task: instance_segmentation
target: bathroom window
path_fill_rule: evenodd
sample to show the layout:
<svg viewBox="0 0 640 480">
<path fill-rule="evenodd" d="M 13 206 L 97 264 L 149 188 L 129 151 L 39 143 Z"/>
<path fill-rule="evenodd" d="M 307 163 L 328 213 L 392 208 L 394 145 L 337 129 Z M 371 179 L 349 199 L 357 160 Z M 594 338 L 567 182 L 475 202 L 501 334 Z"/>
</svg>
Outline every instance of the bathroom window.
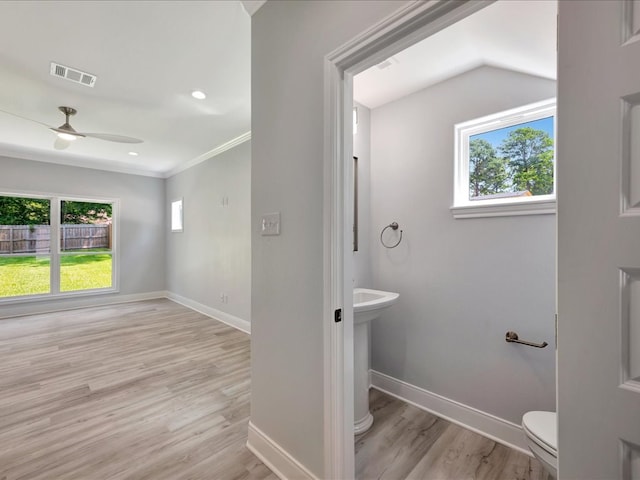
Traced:
<svg viewBox="0 0 640 480">
<path fill-rule="evenodd" d="M 555 119 L 556 105 L 555 98 L 469 121 L 455 125 L 455 162 L 453 215 L 457 218 L 555 213 Z"/>
</svg>

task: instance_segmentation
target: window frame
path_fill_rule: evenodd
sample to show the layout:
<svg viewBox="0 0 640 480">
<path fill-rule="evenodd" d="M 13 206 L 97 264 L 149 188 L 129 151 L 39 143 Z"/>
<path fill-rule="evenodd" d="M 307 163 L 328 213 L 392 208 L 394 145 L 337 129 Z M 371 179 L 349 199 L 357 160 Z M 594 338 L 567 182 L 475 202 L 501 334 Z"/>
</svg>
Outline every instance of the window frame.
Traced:
<svg viewBox="0 0 640 480">
<path fill-rule="evenodd" d="M 119 293 L 119 274 L 120 270 L 119 253 L 119 228 L 120 206 L 119 199 L 96 196 L 86 197 L 66 194 L 0 190 L 0 196 L 41 199 L 48 200 L 50 204 L 50 250 L 48 254 L 50 259 L 50 274 L 49 293 L 4 297 L 0 297 L 0 304 L 24 303 L 57 299 L 62 298 Z M 89 289 L 66 291 L 60 291 L 61 257 L 72 254 L 63 252 L 60 242 L 61 227 L 60 208 L 62 201 L 71 201 L 95 203 L 108 203 L 112 205 L 111 251 L 110 251 L 112 263 L 111 272 L 111 286 L 106 288 Z M 91 255 L 92 253 L 73 252 L 76 254 Z M 33 254 L 19 254 L 15 256 L 29 256 Z M 103 254 L 108 252 L 99 252 Z"/>
<path fill-rule="evenodd" d="M 454 125 L 454 195 L 453 204 L 450 210 L 455 218 L 463 218 L 542 214 L 551 214 L 556 212 L 556 165 L 557 137 L 556 98 L 545 100 L 471 120 Z M 469 141 L 472 136 L 537 120 L 553 116 L 554 134 L 554 186 L 552 194 L 521 197 L 482 199 L 472 200 L 469 197 Z"/>
</svg>

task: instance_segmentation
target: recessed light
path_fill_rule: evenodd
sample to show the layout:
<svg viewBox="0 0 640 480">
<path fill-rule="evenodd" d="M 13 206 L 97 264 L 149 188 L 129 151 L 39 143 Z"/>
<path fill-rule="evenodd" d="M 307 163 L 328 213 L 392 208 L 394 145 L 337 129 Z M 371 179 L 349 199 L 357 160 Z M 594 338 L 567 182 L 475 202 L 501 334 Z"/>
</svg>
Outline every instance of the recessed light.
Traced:
<svg viewBox="0 0 640 480">
<path fill-rule="evenodd" d="M 131 151 L 127 153 L 131 156 L 138 156 L 139 154 L 137 152 Z"/>
<path fill-rule="evenodd" d="M 206 94 L 204 92 L 197 90 L 196 90 L 191 93 L 191 94 L 193 98 L 197 99 L 202 100 L 206 98 Z"/>
</svg>

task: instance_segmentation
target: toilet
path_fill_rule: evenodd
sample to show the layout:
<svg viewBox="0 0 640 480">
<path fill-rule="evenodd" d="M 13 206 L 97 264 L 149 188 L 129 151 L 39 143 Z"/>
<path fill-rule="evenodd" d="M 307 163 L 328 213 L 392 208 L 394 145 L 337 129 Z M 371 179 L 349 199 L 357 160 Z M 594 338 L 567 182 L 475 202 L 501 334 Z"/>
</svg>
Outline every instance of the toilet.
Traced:
<svg viewBox="0 0 640 480">
<path fill-rule="evenodd" d="M 552 475 L 554 479 L 557 478 L 557 421 L 555 412 L 539 411 L 532 411 L 524 414 L 522 421 L 522 426 L 525 433 L 528 446 L 532 453 L 541 463 L 548 473 Z"/>
</svg>

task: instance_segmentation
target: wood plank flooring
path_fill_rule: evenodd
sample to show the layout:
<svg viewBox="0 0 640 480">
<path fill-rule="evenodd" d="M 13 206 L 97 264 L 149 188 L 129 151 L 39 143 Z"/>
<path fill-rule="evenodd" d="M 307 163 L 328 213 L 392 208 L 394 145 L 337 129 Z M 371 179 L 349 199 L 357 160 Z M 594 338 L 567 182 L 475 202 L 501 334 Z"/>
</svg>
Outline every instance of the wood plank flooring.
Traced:
<svg viewBox="0 0 640 480">
<path fill-rule="evenodd" d="M 361 480 L 379 479 L 385 480 L 550 480 L 538 461 L 524 454 L 504 446 L 401 401 L 372 388 L 370 394 L 371 411 L 374 417 L 373 428 L 356 438 L 356 479 Z"/>
<path fill-rule="evenodd" d="M 168 300 L 155 300 L 0 320 L 0 480 L 73 479 L 89 480 L 116 479 L 164 479 L 277 480 L 276 476 L 246 449 L 250 388 L 249 357 L 249 336 Z"/>
<path fill-rule="evenodd" d="M 179 480 L 186 479 L 233 480 L 277 480 L 276 476 L 246 449 L 250 388 L 248 335 L 165 299 L 148 301 L 0 320 L 0 480 Z M 371 430 L 355 439 L 357 479 L 420 480 L 548 480 L 537 461 L 472 433 L 373 389 L 370 399 L 375 422 Z"/>
</svg>

